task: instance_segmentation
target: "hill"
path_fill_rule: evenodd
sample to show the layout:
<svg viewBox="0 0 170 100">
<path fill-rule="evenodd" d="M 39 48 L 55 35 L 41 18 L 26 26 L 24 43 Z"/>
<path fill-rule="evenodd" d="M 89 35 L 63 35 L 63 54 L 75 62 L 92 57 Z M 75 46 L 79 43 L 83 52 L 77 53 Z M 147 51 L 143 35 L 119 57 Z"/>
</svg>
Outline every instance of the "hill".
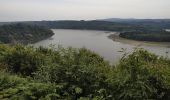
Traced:
<svg viewBox="0 0 170 100">
<path fill-rule="evenodd" d="M 7 24 L 9 25 L 4 25 L 0 26 L 0 42 L 3 43 L 10 43 L 14 44 L 19 43 L 26 44 L 36 42 L 41 40 L 52 36 L 53 34 L 54 33 L 50 30 L 46 28 L 38 26 L 33 25 L 19 24 Z"/>
<path fill-rule="evenodd" d="M 25 23 L 30 24 L 47 27 L 49 28 L 62 29 L 85 29 L 96 30 L 115 31 L 120 32 L 120 37 L 136 40 L 142 41 L 146 41 L 163 42 L 170 42 L 170 32 L 165 31 L 165 29 L 169 29 L 170 27 L 170 20 L 168 19 L 109 19 L 114 21 L 100 21 L 96 20 L 92 21 L 49 21 L 31 22 L 27 22 Z"/>
<path fill-rule="evenodd" d="M 170 32 L 165 31 L 165 29 L 170 29 L 170 20 L 168 19 L 104 19 L 102 20 L 96 20 L 86 21 L 82 20 L 80 21 L 72 20 L 54 21 L 30 21 L 20 22 L 18 23 L 22 23 L 30 25 L 49 28 L 54 29 L 75 29 L 98 30 L 111 31 L 115 31 L 120 32 L 120 37 L 136 40 L 142 41 L 146 41 L 163 42 L 170 42 Z M 15 24 L 19 22 L 12 22 L 14 23 L 10 23 L 11 24 Z M 9 23 L 5 23 L 8 24 L 10 24 Z"/>
<path fill-rule="evenodd" d="M 137 31 L 125 32 L 121 32 L 119 36 L 125 38 L 134 40 L 143 41 L 159 42 L 170 42 L 170 32 L 165 31 L 161 30 L 163 31 L 158 32 L 160 31 L 153 31 L 155 32 L 151 31 Z"/>
</svg>

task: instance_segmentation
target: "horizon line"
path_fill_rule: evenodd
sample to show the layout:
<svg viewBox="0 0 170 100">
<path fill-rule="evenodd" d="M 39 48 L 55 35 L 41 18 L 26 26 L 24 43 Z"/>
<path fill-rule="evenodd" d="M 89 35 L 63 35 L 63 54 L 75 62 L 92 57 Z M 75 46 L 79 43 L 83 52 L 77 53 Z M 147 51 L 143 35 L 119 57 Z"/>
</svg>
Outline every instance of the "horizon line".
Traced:
<svg viewBox="0 0 170 100">
<path fill-rule="evenodd" d="M 127 20 L 170 20 L 170 18 L 102 18 L 100 19 L 90 19 L 92 20 L 88 19 L 62 19 L 54 20 L 56 19 L 50 20 L 51 19 L 43 20 L 23 20 L 9 21 L 0 21 L 1 23 L 10 22 L 25 22 L 38 21 L 89 21 L 100 20 L 98 21 L 103 20 L 114 19 Z"/>
</svg>

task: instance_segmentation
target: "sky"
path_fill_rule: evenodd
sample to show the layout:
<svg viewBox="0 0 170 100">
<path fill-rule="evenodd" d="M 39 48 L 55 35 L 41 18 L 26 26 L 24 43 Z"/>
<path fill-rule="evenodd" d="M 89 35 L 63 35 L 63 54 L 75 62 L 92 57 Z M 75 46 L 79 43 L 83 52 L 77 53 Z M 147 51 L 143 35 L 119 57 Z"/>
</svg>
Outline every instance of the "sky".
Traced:
<svg viewBox="0 0 170 100">
<path fill-rule="evenodd" d="M 95 19 L 114 18 L 130 18 L 149 19 L 166 18 L 170 18 L 170 0 L 0 0 L 0 21 L 30 21 L 51 20 L 91 20 Z"/>
</svg>

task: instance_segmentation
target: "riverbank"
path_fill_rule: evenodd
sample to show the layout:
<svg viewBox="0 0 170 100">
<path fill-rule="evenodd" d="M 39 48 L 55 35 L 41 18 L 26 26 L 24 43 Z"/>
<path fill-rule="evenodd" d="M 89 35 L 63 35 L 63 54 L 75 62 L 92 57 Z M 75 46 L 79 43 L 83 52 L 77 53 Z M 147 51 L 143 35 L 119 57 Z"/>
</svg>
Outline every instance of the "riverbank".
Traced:
<svg viewBox="0 0 170 100">
<path fill-rule="evenodd" d="M 120 33 L 114 33 L 110 35 L 109 34 L 108 38 L 113 40 L 114 41 L 123 43 L 132 45 L 136 46 L 140 46 L 138 47 L 143 46 L 158 46 L 170 48 L 170 42 L 154 42 L 142 41 L 132 40 L 120 37 L 119 34 Z"/>
</svg>

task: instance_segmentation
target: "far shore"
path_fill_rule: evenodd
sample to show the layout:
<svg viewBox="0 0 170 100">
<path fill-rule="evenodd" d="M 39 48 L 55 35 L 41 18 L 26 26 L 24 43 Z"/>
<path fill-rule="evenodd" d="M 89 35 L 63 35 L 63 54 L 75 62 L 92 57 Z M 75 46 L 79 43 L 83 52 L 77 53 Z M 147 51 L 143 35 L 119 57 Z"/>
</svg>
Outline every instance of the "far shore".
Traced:
<svg viewBox="0 0 170 100">
<path fill-rule="evenodd" d="M 120 37 L 119 34 L 120 33 L 115 33 L 108 36 L 108 38 L 112 39 L 113 41 L 122 42 L 120 43 L 130 44 L 136 46 L 158 46 L 170 48 L 170 42 L 154 42 L 142 41 L 132 40 Z"/>
<path fill-rule="evenodd" d="M 114 31 L 100 30 L 95 30 L 91 29 L 90 31 L 102 31 L 106 33 L 108 33 L 111 35 L 108 36 L 108 38 L 114 40 L 112 41 L 120 42 L 126 44 L 128 44 L 133 45 L 138 47 L 143 46 L 152 46 L 163 47 L 170 48 L 170 42 L 155 42 L 141 41 L 134 40 L 123 38 L 119 36 L 119 32 L 114 32 L 114 33 L 112 32 Z M 68 29 L 71 30 L 90 30 L 88 29 Z M 114 34 L 111 34 L 109 33 L 113 33 Z M 53 30 L 55 29 L 50 29 Z"/>
</svg>

